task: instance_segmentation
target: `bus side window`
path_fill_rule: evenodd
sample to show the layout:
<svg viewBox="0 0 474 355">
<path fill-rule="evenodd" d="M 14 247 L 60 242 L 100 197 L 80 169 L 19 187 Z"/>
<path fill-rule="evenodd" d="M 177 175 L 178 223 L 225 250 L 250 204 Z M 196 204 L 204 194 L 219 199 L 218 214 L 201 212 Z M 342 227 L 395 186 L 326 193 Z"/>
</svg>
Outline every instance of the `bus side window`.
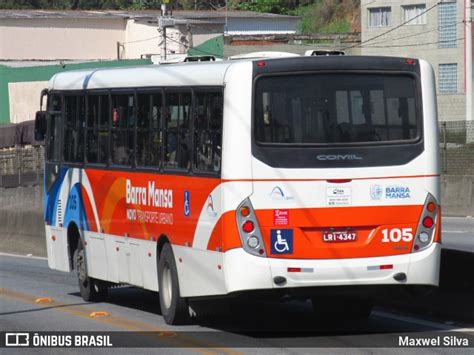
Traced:
<svg viewBox="0 0 474 355">
<path fill-rule="evenodd" d="M 112 136 L 111 151 L 112 163 L 122 165 L 131 165 L 133 158 L 134 149 L 133 145 L 134 139 L 135 113 L 135 102 L 134 94 L 122 94 L 112 93 L 112 100 L 111 112 L 112 122 Z"/>
<path fill-rule="evenodd" d="M 90 163 L 99 163 L 108 164 L 108 148 L 109 140 L 108 142 L 109 132 L 108 125 L 109 117 L 108 113 L 109 107 L 109 98 L 107 94 L 102 94 L 100 95 L 95 94 L 87 96 L 87 123 L 86 154 L 86 160 Z"/>
<path fill-rule="evenodd" d="M 64 129 L 63 152 L 63 158 L 65 162 L 83 163 L 84 154 L 84 141 L 83 143 L 84 135 L 85 109 L 85 98 L 82 94 L 77 96 L 65 96 L 65 116 Z"/>
<path fill-rule="evenodd" d="M 194 142 L 193 169 L 198 172 L 219 173 L 221 166 L 221 158 L 223 107 L 223 100 L 222 91 L 197 91 L 195 94 L 194 120 Z"/>
<path fill-rule="evenodd" d="M 161 160 L 161 122 L 162 100 L 162 92 L 144 94 L 138 94 L 137 111 L 137 133 L 136 154 L 137 166 L 146 167 L 159 168 Z"/>
<path fill-rule="evenodd" d="M 187 170 L 190 168 L 191 154 L 191 146 L 190 115 L 192 99 L 191 92 L 166 92 L 165 97 L 165 121 L 164 142 L 165 146 L 164 167 L 174 169 L 183 169 Z"/>
<path fill-rule="evenodd" d="M 86 161 L 90 163 L 95 163 L 99 162 L 98 154 L 99 152 L 99 130 L 99 104 L 101 96 L 97 95 L 89 95 L 87 98 L 87 123 L 86 128 L 87 132 L 86 145 Z"/>
<path fill-rule="evenodd" d="M 61 141 L 60 137 L 61 123 L 61 113 L 62 101 L 61 96 L 56 94 L 51 94 L 48 99 L 48 111 L 50 115 L 50 120 L 48 130 L 47 141 L 47 150 L 46 154 L 48 160 L 56 162 L 60 160 L 60 151 Z"/>
</svg>

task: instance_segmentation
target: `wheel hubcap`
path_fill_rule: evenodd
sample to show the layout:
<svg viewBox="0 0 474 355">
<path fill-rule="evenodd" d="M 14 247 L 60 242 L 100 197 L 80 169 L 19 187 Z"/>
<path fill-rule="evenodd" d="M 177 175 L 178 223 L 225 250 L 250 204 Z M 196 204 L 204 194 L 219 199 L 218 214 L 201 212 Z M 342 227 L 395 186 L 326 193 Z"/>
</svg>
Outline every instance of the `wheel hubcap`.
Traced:
<svg viewBox="0 0 474 355">
<path fill-rule="evenodd" d="M 162 289 L 159 291 L 162 293 L 162 297 L 164 304 L 167 309 L 170 308 L 172 299 L 172 289 L 171 272 L 170 268 L 168 264 L 165 264 L 163 269 L 162 280 Z"/>
</svg>

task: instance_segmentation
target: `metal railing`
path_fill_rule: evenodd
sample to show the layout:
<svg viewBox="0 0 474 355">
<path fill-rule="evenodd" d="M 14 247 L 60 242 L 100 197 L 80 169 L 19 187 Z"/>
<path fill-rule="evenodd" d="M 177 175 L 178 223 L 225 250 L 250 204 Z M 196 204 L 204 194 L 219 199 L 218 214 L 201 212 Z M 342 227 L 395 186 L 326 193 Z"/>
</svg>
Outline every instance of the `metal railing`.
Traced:
<svg viewBox="0 0 474 355">
<path fill-rule="evenodd" d="M 441 173 L 447 175 L 469 175 L 474 176 L 474 121 L 447 121 L 439 123 L 440 136 Z"/>
</svg>

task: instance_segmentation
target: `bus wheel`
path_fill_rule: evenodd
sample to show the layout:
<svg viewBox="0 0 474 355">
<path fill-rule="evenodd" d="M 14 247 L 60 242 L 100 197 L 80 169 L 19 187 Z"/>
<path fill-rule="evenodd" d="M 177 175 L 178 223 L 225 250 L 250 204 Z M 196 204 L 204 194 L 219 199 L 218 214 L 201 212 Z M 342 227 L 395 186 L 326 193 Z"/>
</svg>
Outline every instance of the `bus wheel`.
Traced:
<svg viewBox="0 0 474 355">
<path fill-rule="evenodd" d="M 159 259 L 158 266 L 159 296 L 162 315 L 166 323 L 172 325 L 184 324 L 188 323 L 190 319 L 189 314 L 189 309 L 187 301 L 185 298 L 180 297 L 179 285 L 178 280 L 178 275 L 173 252 L 170 244 L 165 244 L 162 249 Z"/>
<path fill-rule="evenodd" d="M 95 301 L 99 301 L 103 300 L 107 296 L 108 290 L 107 284 L 103 281 L 97 280 L 87 275 L 86 259 L 86 255 L 82 240 L 79 237 L 78 245 L 75 251 L 74 256 L 75 267 L 77 271 L 78 275 L 78 282 L 81 296 L 85 301 L 90 302 Z"/>
</svg>

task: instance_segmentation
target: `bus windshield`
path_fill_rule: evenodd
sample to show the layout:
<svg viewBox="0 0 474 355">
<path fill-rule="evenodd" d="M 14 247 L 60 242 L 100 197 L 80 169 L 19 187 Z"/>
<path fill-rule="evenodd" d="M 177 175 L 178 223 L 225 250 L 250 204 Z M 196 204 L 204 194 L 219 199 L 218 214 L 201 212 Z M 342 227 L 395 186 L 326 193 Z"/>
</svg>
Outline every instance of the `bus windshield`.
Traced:
<svg viewBox="0 0 474 355">
<path fill-rule="evenodd" d="M 406 74 L 330 73 L 274 75 L 258 77 L 255 87 L 255 101 L 254 122 L 256 143 L 283 145 L 331 145 L 415 141 L 421 134 L 421 125 L 418 110 L 416 77 Z"/>
</svg>

